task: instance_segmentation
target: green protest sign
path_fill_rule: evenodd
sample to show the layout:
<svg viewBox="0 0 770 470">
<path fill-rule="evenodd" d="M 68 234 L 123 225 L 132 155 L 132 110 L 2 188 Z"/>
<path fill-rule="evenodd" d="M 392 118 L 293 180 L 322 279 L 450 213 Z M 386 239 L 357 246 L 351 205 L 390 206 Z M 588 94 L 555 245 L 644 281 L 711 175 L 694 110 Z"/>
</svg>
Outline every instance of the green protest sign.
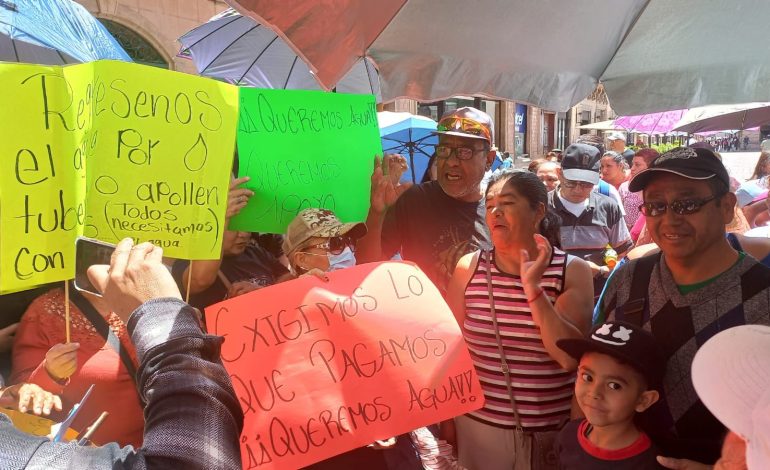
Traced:
<svg viewBox="0 0 770 470">
<path fill-rule="evenodd" d="M 244 185 L 255 193 L 247 205 L 230 223 L 230 229 L 258 232 L 284 233 L 289 222 L 303 209 L 313 207 L 333 210 L 344 222 L 365 221 L 369 205 L 370 179 L 375 155 L 382 155 L 374 97 L 370 95 L 353 95 L 308 91 L 241 88 L 238 134 L 239 176 L 248 176 L 252 179 Z"/>
<path fill-rule="evenodd" d="M 162 247 L 167 256 L 190 259 L 219 258 L 237 117 L 237 88 L 212 80 L 129 63 L 102 61 L 65 67 L 53 67 L 0 63 L 0 87 L 9 91 L 0 112 L 0 124 L 7 130 L 0 142 L 0 159 L 8 170 L 0 174 L 0 291 L 7 292 L 74 277 L 75 239 L 79 234 L 113 243 L 130 236 L 138 242 L 151 241 Z"/>
</svg>

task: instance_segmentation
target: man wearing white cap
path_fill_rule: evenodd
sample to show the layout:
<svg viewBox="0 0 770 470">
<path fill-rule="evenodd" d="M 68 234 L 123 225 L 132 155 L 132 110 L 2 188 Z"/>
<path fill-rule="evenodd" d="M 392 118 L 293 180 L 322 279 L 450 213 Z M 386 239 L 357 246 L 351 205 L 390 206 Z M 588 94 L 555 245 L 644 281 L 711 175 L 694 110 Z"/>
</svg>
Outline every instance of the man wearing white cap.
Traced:
<svg viewBox="0 0 770 470">
<path fill-rule="evenodd" d="M 625 159 L 628 164 L 629 168 L 632 166 L 632 162 L 635 152 L 632 150 L 626 147 L 626 136 L 621 132 L 614 131 L 608 134 L 607 138 L 609 142 L 609 150 L 614 151 L 622 155 Z"/>
<path fill-rule="evenodd" d="M 648 169 L 637 174 L 628 186 L 631 191 L 643 191 L 644 204 L 640 208 L 646 219 L 649 231 L 663 253 L 634 260 L 619 268 L 610 279 L 599 303 L 599 322 L 607 318 L 641 325 L 652 333 L 663 350 L 667 363 L 660 403 L 651 408 L 655 428 L 649 434 L 669 458 L 662 462 L 667 468 L 684 469 L 705 468 L 696 463 L 713 464 L 719 455 L 724 428 L 698 398 L 693 387 L 690 370 L 695 353 L 709 338 L 730 327 L 746 324 L 770 324 L 770 269 L 745 253 L 733 250 L 726 238 L 725 226 L 733 217 L 736 196 L 729 191 L 729 177 L 725 168 L 712 151 L 704 148 L 678 148 L 660 155 Z"/>
</svg>

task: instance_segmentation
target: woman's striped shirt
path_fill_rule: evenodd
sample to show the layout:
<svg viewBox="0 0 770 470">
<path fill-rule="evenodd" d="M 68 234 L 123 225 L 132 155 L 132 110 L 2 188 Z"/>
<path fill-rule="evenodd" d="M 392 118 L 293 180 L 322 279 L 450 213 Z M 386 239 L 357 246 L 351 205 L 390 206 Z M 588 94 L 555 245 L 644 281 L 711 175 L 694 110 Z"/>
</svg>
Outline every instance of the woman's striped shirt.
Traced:
<svg viewBox="0 0 770 470">
<path fill-rule="evenodd" d="M 488 265 L 491 273 L 492 290 L 500 335 L 510 374 L 514 396 L 523 428 L 530 431 L 556 429 L 568 419 L 574 388 L 575 374 L 562 369 L 548 354 L 542 341 L 539 327 L 534 323 L 519 276 L 501 272 L 494 261 L 494 252 L 481 252 L 477 267 L 465 290 L 466 315 L 463 326 L 463 332 L 484 392 L 486 403 L 482 409 L 469 413 L 470 417 L 493 426 L 505 428 L 516 428 L 516 422 L 501 366 L 500 354 L 495 335 L 489 302 L 486 271 Z M 558 249 L 554 249 L 551 261 L 543 274 L 541 284 L 545 296 L 553 303 L 563 289 L 567 255 Z"/>
</svg>

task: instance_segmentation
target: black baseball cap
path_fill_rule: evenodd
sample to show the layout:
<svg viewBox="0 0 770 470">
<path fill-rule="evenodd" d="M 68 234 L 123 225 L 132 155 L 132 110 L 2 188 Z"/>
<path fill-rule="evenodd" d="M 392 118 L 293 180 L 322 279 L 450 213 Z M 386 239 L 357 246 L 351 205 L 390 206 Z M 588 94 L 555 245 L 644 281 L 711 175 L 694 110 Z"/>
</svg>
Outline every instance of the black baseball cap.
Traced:
<svg viewBox="0 0 770 470">
<path fill-rule="evenodd" d="M 706 148 L 678 147 L 662 154 L 646 169 L 636 175 L 629 184 L 629 191 L 634 192 L 642 191 L 649 183 L 653 177 L 663 172 L 674 174 L 690 179 L 699 180 L 707 180 L 715 177 L 724 183 L 726 189 L 730 187 L 730 181 L 728 173 L 721 161 L 714 152 Z"/>
<path fill-rule="evenodd" d="M 593 328 L 588 338 L 578 338 L 562 339 L 557 341 L 557 346 L 579 361 L 585 352 L 596 352 L 608 355 L 630 365 L 645 377 L 651 389 L 660 388 L 665 368 L 665 362 L 662 352 L 651 333 L 636 325 L 625 322 L 610 321 Z"/>
<path fill-rule="evenodd" d="M 563 175 L 567 180 L 588 182 L 594 184 L 598 184 L 600 177 L 599 173 L 600 167 L 601 153 L 596 147 L 589 145 L 580 143 L 576 143 L 568 146 L 562 154 L 561 166 Z"/>
</svg>

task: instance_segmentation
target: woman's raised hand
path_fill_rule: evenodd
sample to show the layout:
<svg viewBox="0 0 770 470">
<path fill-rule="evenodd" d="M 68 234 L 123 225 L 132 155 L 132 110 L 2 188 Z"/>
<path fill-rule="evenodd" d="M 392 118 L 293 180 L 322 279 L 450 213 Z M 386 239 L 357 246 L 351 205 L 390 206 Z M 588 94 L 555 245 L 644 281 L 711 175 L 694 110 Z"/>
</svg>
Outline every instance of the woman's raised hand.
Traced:
<svg viewBox="0 0 770 470">
<path fill-rule="evenodd" d="M 552 247 L 546 238 L 539 234 L 535 234 L 534 239 L 537 246 L 538 253 L 536 259 L 531 261 L 527 250 L 521 250 L 520 265 L 520 274 L 525 292 L 530 298 L 535 296 L 538 292 L 542 276 L 550 261 L 552 253 Z"/>
</svg>

